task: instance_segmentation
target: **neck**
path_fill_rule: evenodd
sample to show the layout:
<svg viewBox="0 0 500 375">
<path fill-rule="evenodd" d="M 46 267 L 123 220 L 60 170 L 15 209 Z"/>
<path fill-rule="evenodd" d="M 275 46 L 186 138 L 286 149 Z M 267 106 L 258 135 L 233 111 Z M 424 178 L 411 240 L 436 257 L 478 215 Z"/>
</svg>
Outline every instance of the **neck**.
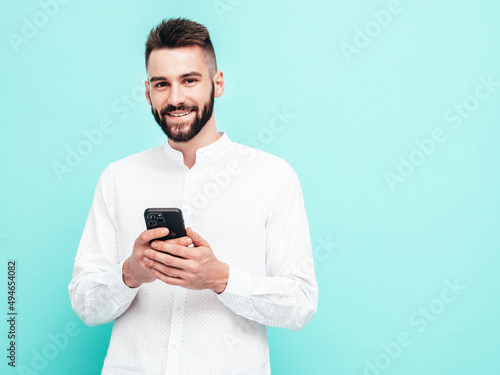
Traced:
<svg viewBox="0 0 500 375">
<path fill-rule="evenodd" d="M 218 140 L 220 136 L 217 131 L 214 118 L 212 117 L 198 134 L 194 138 L 189 141 L 184 143 L 180 142 L 175 142 L 170 139 L 168 141 L 171 147 L 183 153 L 184 163 L 190 170 L 196 162 L 196 151 L 200 148 L 204 147 Z"/>
</svg>

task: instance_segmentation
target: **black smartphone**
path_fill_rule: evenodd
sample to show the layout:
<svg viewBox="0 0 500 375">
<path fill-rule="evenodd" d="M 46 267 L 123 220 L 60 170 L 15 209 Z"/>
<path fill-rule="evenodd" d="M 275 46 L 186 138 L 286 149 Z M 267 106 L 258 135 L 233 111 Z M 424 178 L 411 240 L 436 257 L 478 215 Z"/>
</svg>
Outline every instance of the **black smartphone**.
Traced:
<svg viewBox="0 0 500 375">
<path fill-rule="evenodd" d="M 169 229 L 168 235 L 155 240 L 167 240 L 186 236 L 185 227 L 182 212 L 179 208 L 147 208 L 144 213 L 147 230 L 161 227 L 165 227 Z"/>
</svg>

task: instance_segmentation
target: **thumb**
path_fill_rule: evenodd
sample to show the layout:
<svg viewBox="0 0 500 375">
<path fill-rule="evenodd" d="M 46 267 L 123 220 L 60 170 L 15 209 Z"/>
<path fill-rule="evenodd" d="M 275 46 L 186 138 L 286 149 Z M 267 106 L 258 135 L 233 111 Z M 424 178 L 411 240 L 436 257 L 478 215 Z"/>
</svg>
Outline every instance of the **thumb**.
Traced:
<svg viewBox="0 0 500 375">
<path fill-rule="evenodd" d="M 187 228 L 186 229 L 186 235 L 192 239 L 194 246 L 201 246 L 210 247 L 210 246 L 207 241 L 202 238 L 199 234 L 195 232 L 189 227 Z"/>
</svg>

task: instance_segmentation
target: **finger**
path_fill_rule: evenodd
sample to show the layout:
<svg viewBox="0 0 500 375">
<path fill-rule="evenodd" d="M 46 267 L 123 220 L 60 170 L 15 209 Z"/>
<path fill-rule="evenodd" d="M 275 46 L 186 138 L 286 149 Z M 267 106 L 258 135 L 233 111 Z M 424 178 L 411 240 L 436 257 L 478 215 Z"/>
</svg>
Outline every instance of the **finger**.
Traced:
<svg viewBox="0 0 500 375">
<path fill-rule="evenodd" d="M 186 260 L 182 258 L 174 256 L 170 254 L 165 252 L 157 251 L 150 249 L 151 250 L 146 250 L 144 254 L 146 256 L 143 258 L 148 258 L 156 261 L 170 267 L 184 269 L 185 267 Z M 177 246 L 176 244 L 172 246 Z"/>
<path fill-rule="evenodd" d="M 199 234 L 195 232 L 189 227 L 186 230 L 186 232 L 187 236 L 191 238 L 195 246 L 202 246 L 209 247 L 209 245 L 207 241 L 202 238 Z"/>
<path fill-rule="evenodd" d="M 178 268 L 168 266 L 164 264 L 148 258 L 144 258 L 144 263 L 145 263 L 147 267 L 154 269 L 168 276 L 178 277 L 182 278 L 184 271 Z"/>
<path fill-rule="evenodd" d="M 166 283 L 172 285 L 180 286 L 184 287 L 188 286 L 188 282 L 182 278 L 172 277 L 164 274 L 155 269 L 151 269 L 151 271 L 157 278 Z"/>
<path fill-rule="evenodd" d="M 161 251 L 178 257 L 185 258 L 192 258 L 192 252 L 191 248 L 179 244 L 171 243 L 164 241 L 153 241 L 151 245 L 155 250 Z M 191 239 L 188 240 L 191 242 Z"/>
<path fill-rule="evenodd" d="M 158 246 L 158 243 L 155 244 L 155 242 L 163 242 L 167 243 L 180 245 L 185 246 L 189 246 L 192 242 L 191 238 L 190 238 L 186 236 L 184 237 L 180 237 L 178 238 L 161 241 L 162 240 L 154 241 L 151 244 L 152 247 Z"/>
<path fill-rule="evenodd" d="M 155 239 L 158 238 L 168 235 L 169 231 L 168 228 L 156 228 L 154 229 L 147 230 L 143 232 L 142 232 L 140 236 L 139 237 L 139 242 L 143 245 L 149 244 L 150 241 Z"/>
</svg>

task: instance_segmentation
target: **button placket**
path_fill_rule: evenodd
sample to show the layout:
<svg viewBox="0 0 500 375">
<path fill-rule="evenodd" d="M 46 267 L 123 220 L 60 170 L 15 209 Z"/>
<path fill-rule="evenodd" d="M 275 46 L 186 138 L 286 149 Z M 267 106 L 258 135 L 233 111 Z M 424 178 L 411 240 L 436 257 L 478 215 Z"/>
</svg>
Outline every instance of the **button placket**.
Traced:
<svg viewBox="0 0 500 375">
<path fill-rule="evenodd" d="M 193 218 L 192 216 L 193 212 L 191 205 L 193 200 L 193 188 L 195 184 L 196 173 L 191 169 L 187 174 L 184 183 L 183 197 L 181 209 L 183 213 L 184 221 L 186 227 L 191 227 Z"/>
<path fill-rule="evenodd" d="M 184 316 L 187 292 L 188 291 L 184 288 L 175 285 L 174 298 L 172 306 L 172 315 L 169 335 L 168 354 L 165 370 L 165 374 L 177 374 L 179 370 L 180 352 L 182 348 L 182 335 L 184 320 Z M 191 198 L 190 194 L 194 176 L 192 170 L 188 170 L 185 175 L 183 187 L 181 208 L 183 215 L 185 227 L 191 226 L 191 208 L 189 203 Z"/>
<path fill-rule="evenodd" d="M 168 353 L 167 361 L 165 371 L 165 375 L 177 374 L 179 369 L 180 352 L 181 348 L 185 306 L 187 290 L 181 287 L 175 286 L 174 299 L 172 307 L 172 316 L 170 330 L 169 334 Z"/>
</svg>

